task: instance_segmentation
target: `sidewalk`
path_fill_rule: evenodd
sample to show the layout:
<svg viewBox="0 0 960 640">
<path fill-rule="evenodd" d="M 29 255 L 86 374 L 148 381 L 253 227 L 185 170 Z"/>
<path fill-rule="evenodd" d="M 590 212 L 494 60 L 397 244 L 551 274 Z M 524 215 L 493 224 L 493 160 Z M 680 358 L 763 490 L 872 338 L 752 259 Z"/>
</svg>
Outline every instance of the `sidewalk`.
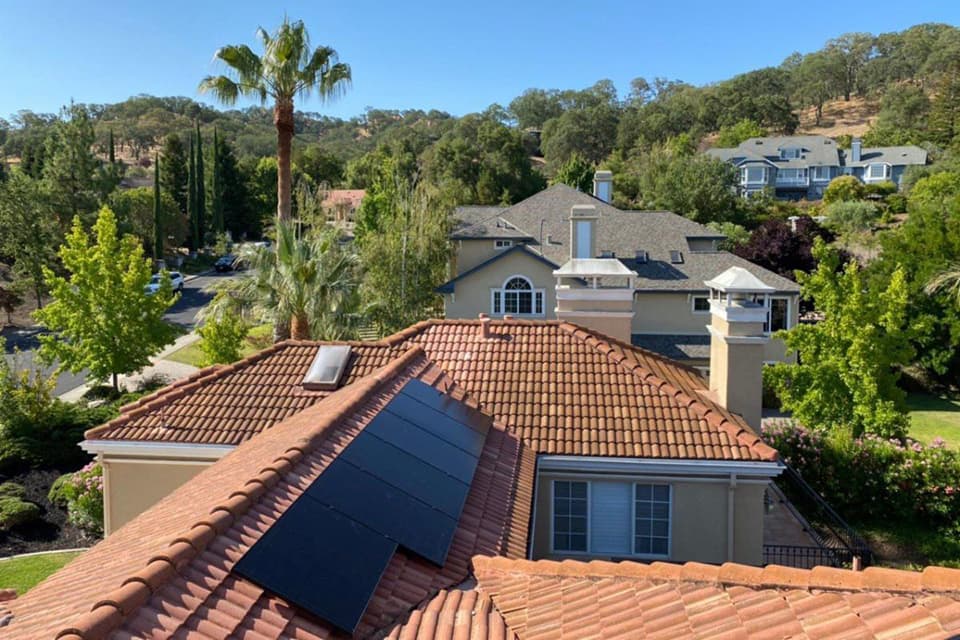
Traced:
<svg viewBox="0 0 960 640">
<path fill-rule="evenodd" d="M 198 370 L 196 367 L 164 359 L 170 354 L 184 347 L 199 341 L 200 337 L 196 332 L 191 332 L 180 337 L 172 344 L 151 358 L 151 365 L 136 373 L 128 375 L 120 376 L 119 383 L 122 389 L 136 389 L 144 380 L 162 377 L 166 384 L 187 376 Z M 84 384 L 58 396 L 62 401 L 73 402 L 80 400 L 90 388 L 90 384 Z"/>
</svg>

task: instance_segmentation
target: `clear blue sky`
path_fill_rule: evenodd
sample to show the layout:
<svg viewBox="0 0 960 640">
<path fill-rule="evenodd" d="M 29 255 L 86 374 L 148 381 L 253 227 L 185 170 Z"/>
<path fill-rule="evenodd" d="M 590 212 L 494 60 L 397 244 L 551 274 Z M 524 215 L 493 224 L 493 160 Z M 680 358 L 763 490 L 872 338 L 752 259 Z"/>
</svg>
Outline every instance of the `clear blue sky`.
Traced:
<svg viewBox="0 0 960 640">
<path fill-rule="evenodd" d="M 785 4 L 669 0 L 653 2 L 487 0 L 483 2 L 388 2 L 303 0 L 280 3 L 246 0 L 227 2 L 164 0 L 156 2 L 1 0 L 0 9 L 0 118 L 23 108 L 51 113 L 67 102 L 115 102 L 136 94 L 197 96 L 196 87 L 201 77 L 217 70 L 211 56 L 220 44 L 255 43 L 254 32 L 258 24 L 272 30 L 282 19 L 284 12 L 307 23 L 314 44 L 332 45 L 353 68 L 353 88 L 335 104 L 323 105 L 313 98 L 297 107 L 348 118 L 367 108 L 438 108 L 458 115 L 483 109 L 495 101 L 504 105 L 527 88 L 581 88 L 607 77 L 625 94 L 632 78 L 661 76 L 699 84 L 720 80 L 747 70 L 780 63 L 790 52 L 816 50 L 829 38 L 849 31 L 886 32 L 930 21 L 960 24 L 960 2 L 949 0 L 872 0 L 865 2 L 808 0 Z"/>
</svg>

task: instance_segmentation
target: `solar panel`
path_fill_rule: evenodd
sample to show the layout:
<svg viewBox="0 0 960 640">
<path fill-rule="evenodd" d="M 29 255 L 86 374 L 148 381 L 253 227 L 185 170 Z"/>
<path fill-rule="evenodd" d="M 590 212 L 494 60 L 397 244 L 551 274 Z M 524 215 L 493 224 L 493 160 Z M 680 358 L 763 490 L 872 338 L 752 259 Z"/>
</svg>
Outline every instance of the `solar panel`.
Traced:
<svg viewBox="0 0 960 640">
<path fill-rule="evenodd" d="M 307 610 L 342 629 L 352 633 L 362 617 L 369 601 L 396 549 L 396 542 L 304 495 L 289 507 L 281 517 L 241 559 L 234 567 L 235 572 L 292 603 Z"/>
<path fill-rule="evenodd" d="M 367 430 L 383 440 L 416 457 L 429 462 L 463 483 L 470 484 L 477 462 L 476 457 L 385 409 L 365 428 Z"/>
<path fill-rule="evenodd" d="M 443 565 L 451 541 L 457 525 L 457 520 L 341 459 L 336 459 L 307 491 L 307 495 L 364 524 L 408 549 L 438 565 Z"/>
<path fill-rule="evenodd" d="M 408 382 L 403 388 L 400 394 L 409 396 L 441 412 L 471 428 L 485 435 L 488 431 L 492 421 L 490 417 L 466 405 L 422 382 L 414 379 Z"/>
<path fill-rule="evenodd" d="M 406 395 L 399 394 L 386 406 L 386 411 L 398 416 L 446 442 L 464 451 L 474 457 L 480 457 L 486 435 L 466 426 L 446 414 L 436 410 Z"/>
<path fill-rule="evenodd" d="M 340 458 L 432 506 L 453 518 L 458 520 L 469 489 L 468 485 L 453 478 L 438 468 L 405 452 L 367 432 L 363 432 L 343 451 Z"/>
</svg>

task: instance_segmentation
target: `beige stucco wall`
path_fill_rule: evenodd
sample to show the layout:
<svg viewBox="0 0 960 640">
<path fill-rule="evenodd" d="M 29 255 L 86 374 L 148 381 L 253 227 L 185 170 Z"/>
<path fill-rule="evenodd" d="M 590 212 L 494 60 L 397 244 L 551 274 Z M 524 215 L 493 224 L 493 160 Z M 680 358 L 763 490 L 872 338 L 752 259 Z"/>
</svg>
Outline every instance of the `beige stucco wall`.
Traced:
<svg viewBox="0 0 960 640">
<path fill-rule="evenodd" d="M 555 279 L 552 274 L 553 268 L 541 261 L 522 251 L 516 251 L 501 259 L 455 283 L 454 294 L 444 294 L 445 310 L 445 318 L 476 318 L 479 313 L 491 314 L 491 289 L 500 288 L 508 277 L 521 274 L 531 280 L 535 289 L 544 289 L 544 319 L 553 319 L 556 304 Z"/>
<path fill-rule="evenodd" d="M 454 246 L 454 250 L 455 256 L 453 274 L 458 275 L 472 268 L 506 249 L 498 250 L 495 247 L 495 241 L 491 239 L 483 239 L 481 240 L 459 240 Z"/>
<path fill-rule="evenodd" d="M 647 480 L 642 476 L 637 476 L 635 481 L 671 484 L 673 495 L 673 510 L 671 516 L 671 552 L 668 560 L 676 562 L 695 561 L 709 563 L 722 563 L 730 560 L 751 565 L 761 565 L 763 550 L 764 484 L 746 484 L 739 481 L 731 491 L 729 478 L 716 477 L 707 482 L 695 482 L 678 479 L 673 481 Z M 578 480 L 589 479 L 589 476 L 545 474 L 538 479 L 534 529 L 531 552 L 534 559 L 561 557 L 550 553 L 551 481 L 560 478 Z M 728 557 L 728 515 L 731 496 L 734 508 L 734 530 L 733 559 Z"/>
<path fill-rule="evenodd" d="M 105 535 L 116 530 L 196 475 L 213 462 L 201 463 L 192 462 L 114 461 L 107 458 L 103 460 L 105 487 Z"/>
</svg>

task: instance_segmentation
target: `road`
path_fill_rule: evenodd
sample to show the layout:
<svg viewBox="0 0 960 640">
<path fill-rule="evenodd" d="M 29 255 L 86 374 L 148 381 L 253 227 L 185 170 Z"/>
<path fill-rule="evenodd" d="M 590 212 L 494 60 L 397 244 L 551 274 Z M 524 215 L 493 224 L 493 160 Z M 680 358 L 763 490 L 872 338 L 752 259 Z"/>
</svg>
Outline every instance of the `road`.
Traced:
<svg viewBox="0 0 960 640">
<path fill-rule="evenodd" d="M 233 276 L 230 274 L 212 274 L 198 277 L 186 282 L 180 299 L 170 310 L 164 318 L 188 331 L 193 329 L 197 321 L 197 314 L 210 300 L 214 296 L 204 290 L 219 281 Z M 39 345 L 38 335 L 42 332 L 37 328 L 19 329 L 15 330 L 7 328 L 0 333 L 6 340 L 6 358 L 18 369 L 32 368 L 36 358 L 36 350 Z M 64 371 L 58 378 L 54 393 L 58 396 L 81 385 L 86 381 L 87 373 L 72 374 Z M 48 367 L 43 370 L 48 374 L 52 372 L 53 367 Z M 14 356 L 14 349 L 19 349 L 20 353 Z"/>
</svg>

